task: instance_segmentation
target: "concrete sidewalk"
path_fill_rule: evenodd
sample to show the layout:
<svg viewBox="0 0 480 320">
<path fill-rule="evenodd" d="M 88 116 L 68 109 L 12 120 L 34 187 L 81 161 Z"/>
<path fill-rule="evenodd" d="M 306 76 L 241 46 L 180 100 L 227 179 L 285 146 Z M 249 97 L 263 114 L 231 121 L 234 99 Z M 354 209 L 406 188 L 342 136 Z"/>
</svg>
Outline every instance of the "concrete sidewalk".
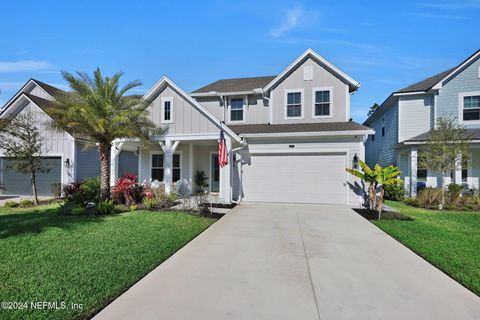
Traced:
<svg viewBox="0 0 480 320">
<path fill-rule="evenodd" d="M 455 319 L 480 319 L 480 298 L 451 279 L 345 206 L 270 204 L 244 204 L 239 206 L 149 274 L 97 315 L 94 319 L 239 319 Z"/>
</svg>

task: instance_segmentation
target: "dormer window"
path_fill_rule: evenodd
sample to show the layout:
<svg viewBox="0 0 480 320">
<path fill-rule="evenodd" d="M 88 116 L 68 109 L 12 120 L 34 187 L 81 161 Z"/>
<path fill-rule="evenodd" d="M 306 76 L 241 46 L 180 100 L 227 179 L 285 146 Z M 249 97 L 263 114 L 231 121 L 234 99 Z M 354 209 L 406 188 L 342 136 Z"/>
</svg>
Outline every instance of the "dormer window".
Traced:
<svg viewBox="0 0 480 320">
<path fill-rule="evenodd" d="M 314 108 L 313 113 L 315 118 L 323 118 L 332 116 L 331 104 L 332 94 L 332 88 L 314 88 L 313 91 L 314 104 Z"/>
<path fill-rule="evenodd" d="M 173 98 L 171 97 L 165 97 L 161 99 L 161 122 L 164 123 L 173 123 Z"/>
<path fill-rule="evenodd" d="M 300 90 L 292 90 L 286 91 L 286 118 L 293 119 L 298 118 L 302 118 L 303 114 L 302 110 L 303 108 L 303 90 L 298 89 Z"/>
</svg>

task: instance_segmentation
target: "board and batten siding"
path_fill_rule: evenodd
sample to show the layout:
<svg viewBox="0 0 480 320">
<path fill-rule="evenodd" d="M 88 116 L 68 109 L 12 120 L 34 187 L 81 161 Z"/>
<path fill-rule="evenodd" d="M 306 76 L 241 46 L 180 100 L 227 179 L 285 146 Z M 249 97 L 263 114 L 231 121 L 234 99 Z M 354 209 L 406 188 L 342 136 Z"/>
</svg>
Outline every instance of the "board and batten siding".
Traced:
<svg viewBox="0 0 480 320">
<path fill-rule="evenodd" d="M 62 183 L 67 183 L 74 180 L 74 174 L 73 165 L 67 168 L 65 164 L 66 159 L 73 160 L 74 152 L 74 140 L 72 136 L 66 132 L 59 132 L 50 128 L 51 117 L 47 115 L 44 111 L 35 104 L 29 101 L 20 107 L 18 114 L 23 114 L 28 112 L 32 114 L 43 141 L 41 150 L 44 155 L 49 156 L 60 156 L 62 159 L 61 169 L 62 175 L 61 177 Z M 3 150 L 0 149 L 0 156 L 3 155 Z"/>
<path fill-rule="evenodd" d="M 272 123 L 276 124 L 289 123 L 336 122 L 342 122 L 347 121 L 350 117 L 349 111 L 350 97 L 348 85 L 327 70 L 311 59 L 308 59 L 296 69 L 274 88 L 271 93 L 271 100 L 273 116 Z M 321 87 L 332 87 L 331 101 L 333 100 L 330 107 L 334 116 L 327 118 L 315 118 L 313 115 L 313 88 L 318 88 Z M 286 119 L 285 90 L 303 89 L 302 101 L 303 105 L 302 119 Z M 309 67 L 313 68 L 313 80 L 304 80 L 304 67 Z"/>
<path fill-rule="evenodd" d="M 480 60 L 479 59 L 470 65 L 445 84 L 439 91 L 437 98 L 437 119 L 440 117 L 452 117 L 458 120 L 460 116 L 459 104 L 463 103 L 463 101 L 459 101 L 459 93 L 465 92 L 480 91 L 480 80 L 479 76 Z M 468 124 L 468 121 L 463 124 L 471 128 L 476 128 L 480 127 L 480 124 Z"/>
<path fill-rule="evenodd" d="M 383 166 L 387 166 L 391 164 L 396 164 L 397 160 L 396 157 L 395 146 L 398 142 L 398 103 L 396 99 L 392 104 L 387 107 L 383 114 L 378 115 L 375 120 L 369 125 L 375 132 L 375 138 L 372 142 L 372 136 L 369 136 L 365 144 L 366 158 L 366 164 L 372 167 L 376 164 Z M 382 127 L 385 127 L 385 136 L 382 137 Z"/>
<path fill-rule="evenodd" d="M 76 142 L 76 181 L 81 182 L 88 178 L 96 177 L 100 175 L 100 160 L 99 153 L 97 148 L 93 148 L 85 149 L 85 143 L 81 142 Z"/>
<path fill-rule="evenodd" d="M 412 138 L 428 131 L 431 129 L 431 110 L 433 107 L 434 100 L 433 95 L 415 95 L 413 96 L 403 96 L 399 97 L 399 137 L 398 141 L 401 142 Z"/>
<path fill-rule="evenodd" d="M 168 86 L 163 89 L 147 108 L 151 119 L 157 126 L 168 126 L 167 134 L 170 135 L 195 134 L 200 134 L 217 133 L 219 128 L 197 110 L 191 103 L 187 101 L 173 89 Z M 162 123 L 161 117 L 162 107 L 161 102 L 162 98 L 173 98 L 172 108 L 173 122 L 168 124 Z"/>
<path fill-rule="evenodd" d="M 218 119 L 228 124 L 233 124 L 237 123 L 246 124 L 264 124 L 270 122 L 270 113 L 268 105 L 264 101 L 261 95 L 242 95 L 240 96 L 228 96 L 224 98 L 227 102 L 225 107 L 223 103 L 221 103 L 220 97 L 198 97 L 196 99 L 205 109 L 211 113 Z M 240 122 L 236 121 L 230 122 L 230 99 L 242 98 L 244 103 L 244 121 Z"/>
</svg>

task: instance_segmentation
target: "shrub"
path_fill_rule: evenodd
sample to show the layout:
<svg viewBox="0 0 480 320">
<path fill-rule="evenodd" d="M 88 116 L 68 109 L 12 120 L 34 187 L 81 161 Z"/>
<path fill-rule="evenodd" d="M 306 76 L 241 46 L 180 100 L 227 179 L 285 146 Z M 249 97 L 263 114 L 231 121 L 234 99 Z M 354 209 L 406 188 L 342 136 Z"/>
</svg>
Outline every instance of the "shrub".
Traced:
<svg viewBox="0 0 480 320">
<path fill-rule="evenodd" d="M 72 207 L 71 214 L 74 215 L 85 215 L 87 214 L 87 210 L 85 208 L 81 207 L 74 207 L 73 209 Z"/>
<path fill-rule="evenodd" d="M 418 202 L 416 198 L 412 197 L 410 198 L 405 198 L 403 202 L 408 205 L 413 206 L 418 206 Z"/>
<path fill-rule="evenodd" d="M 463 185 L 459 184 L 450 183 L 447 188 L 448 192 L 455 193 L 456 193 L 460 194 L 463 190 L 464 189 Z"/>
<path fill-rule="evenodd" d="M 117 212 L 115 205 L 114 205 L 112 200 L 105 200 L 107 201 L 102 201 L 97 204 L 96 208 L 97 214 L 102 215 L 107 215 L 116 214 Z"/>
<path fill-rule="evenodd" d="M 405 192 L 406 194 L 403 184 L 393 184 L 389 185 L 385 185 L 384 190 L 385 188 L 385 196 L 384 194 L 385 199 L 390 200 L 399 201 L 403 201 L 405 197 Z"/>
<path fill-rule="evenodd" d="M 417 199 L 417 205 L 428 209 L 437 208 L 441 203 L 441 199 L 442 193 L 441 189 L 431 188 L 432 187 L 427 187 L 419 192 L 416 201 Z"/>
<path fill-rule="evenodd" d="M 116 205 L 117 204 L 122 205 L 126 203 L 125 198 L 123 194 L 124 193 L 116 192 L 112 192 L 112 199 Z"/>
<path fill-rule="evenodd" d="M 85 202 L 84 195 L 84 191 L 82 188 L 82 184 L 77 182 L 73 182 L 64 186 L 63 191 L 64 196 L 65 200 L 65 203 L 69 203 L 74 205 L 77 206 L 83 206 Z"/>
<path fill-rule="evenodd" d="M 137 184 L 137 176 L 128 174 L 126 174 L 117 180 L 115 185 L 113 188 L 113 192 L 117 193 L 121 193 L 124 195 L 126 204 L 129 205 L 138 201 L 139 193 L 141 196 L 140 188 L 142 187 Z"/>
<path fill-rule="evenodd" d="M 136 211 L 138 208 L 139 207 L 135 204 L 133 204 L 128 207 L 129 209 L 129 211 Z"/>
<path fill-rule="evenodd" d="M 208 186 L 208 178 L 204 171 L 197 171 L 195 177 L 195 184 L 197 187 L 197 192 L 199 193 L 203 193 L 203 192 Z"/>
<path fill-rule="evenodd" d="M 83 181 L 80 187 L 83 193 L 83 200 L 86 202 L 93 202 L 98 203 L 101 199 L 100 185 L 101 185 L 100 177 L 92 177 L 94 178 L 89 178 Z"/>
<path fill-rule="evenodd" d="M 30 200 L 26 199 L 19 201 L 19 206 L 23 208 L 28 207 L 30 207 L 34 205 L 34 202 Z"/>
<path fill-rule="evenodd" d="M 60 183 L 53 183 L 52 185 L 51 183 L 51 187 L 52 195 L 55 197 L 53 198 L 59 199 L 62 195 L 62 184 Z"/>
<path fill-rule="evenodd" d="M 5 207 L 14 208 L 19 206 L 19 203 L 15 201 L 6 201 L 4 204 Z"/>
<path fill-rule="evenodd" d="M 156 198 L 152 197 L 145 197 L 143 200 L 143 204 L 147 210 L 153 210 L 158 204 L 158 200 Z"/>
</svg>

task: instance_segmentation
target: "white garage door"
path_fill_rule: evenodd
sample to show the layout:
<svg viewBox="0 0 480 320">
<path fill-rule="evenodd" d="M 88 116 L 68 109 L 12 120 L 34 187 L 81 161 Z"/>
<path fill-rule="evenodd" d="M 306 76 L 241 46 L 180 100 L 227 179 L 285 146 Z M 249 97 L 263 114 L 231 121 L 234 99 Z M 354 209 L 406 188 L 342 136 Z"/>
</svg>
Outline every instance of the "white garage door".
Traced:
<svg viewBox="0 0 480 320">
<path fill-rule="evenodd" d="M 347 199 L 346 172 L 346 155 L 342 153 L 333 153 L 329 154 L 285 154 L 251 155 L 251 165 L 243 165 L 243 188 L 245 201 L 264 202 L 285 202 L 308 203 L 341 204 L 345 204 Z"/>
</svg>

